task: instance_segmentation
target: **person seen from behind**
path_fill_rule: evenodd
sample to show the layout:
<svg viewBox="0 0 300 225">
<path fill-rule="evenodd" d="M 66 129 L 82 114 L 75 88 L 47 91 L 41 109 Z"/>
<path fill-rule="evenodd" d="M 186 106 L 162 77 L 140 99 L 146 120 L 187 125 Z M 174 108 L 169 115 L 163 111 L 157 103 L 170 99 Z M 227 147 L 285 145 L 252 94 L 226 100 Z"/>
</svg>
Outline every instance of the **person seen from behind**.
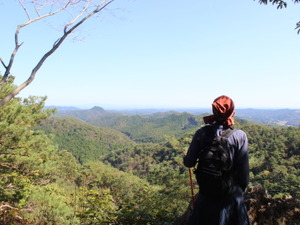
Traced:
<svg viewBox="0 0 300 225">
<path fill-rule="evenodd" d="M 207 116 L 203 118 L 206 125 L 198 130 L 196 132 L 189 147 L 188 151 L 183 160 L 184 165 L 189 168 L 197 166 L 195 173 L 198 184 L 200 189 L 195 202 L 193 211 L 189 219 L 188 225 L 251 225 L 248 215 L 246 207 L 244 203 L 244 192 L 249 182 L 248 140 L 246 133 L 239 129 L 234 129 L 234 102 L 228 96 L 222 95 L 214 100 L 212 107 L 213 115 Z M 229 158 L 220 166 L 216 166 L 215 162 L 211 163 L 215 156 L 211 156 L 213 152 L 205 150 L 212 142 L 217 137 L 226 137 L 225 146 L 227 156 L 217 158 L 217 160 L 222 161 L 221 158 Z M 222 167 L 222 176 L 216 172 L 212 172 L 215 168 L 210 169 L 210 167 L 218 167 Z"/>
</svg>

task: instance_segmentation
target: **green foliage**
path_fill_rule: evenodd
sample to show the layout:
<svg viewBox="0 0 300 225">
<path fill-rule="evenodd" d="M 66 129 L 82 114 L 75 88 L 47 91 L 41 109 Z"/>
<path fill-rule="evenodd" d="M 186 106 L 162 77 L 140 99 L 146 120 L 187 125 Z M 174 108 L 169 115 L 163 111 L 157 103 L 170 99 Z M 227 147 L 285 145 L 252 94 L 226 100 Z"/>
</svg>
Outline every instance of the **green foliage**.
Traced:
<svg viewBox="0 0 300 225">
<path fill-rule="evenodd" d="M 80 188 L 79 202 L 79 206 L 77 212 L 77 216 L 79 219 L 81 225 L 88 224 L 116 224 L 116 211 L 117 207 L 111 194 L 109 189 L 103 189 L 99 188 L 95 190 L 96 189 L 88 189 L 85 187 Z"/>
<path fill-rule="evenodd" d="M 161 188 L 156 196 L 150 201 L 159 202 L 164 206 L 161 213 L 164 212 L 161 216 L 165 217 L 170 216 L 169 221 L 175 221 L 185 210 L 188 204 L 190 197 L 188 170 L 182 165 L 182 158 L 192 136 L 192 133 L 190 133 L 179 139 L 172 137 L 168 137 L 164 143 L 158 144 L 141 144 L 137 145 L 133 148 L 128 148 L 123 151 L 112 152 L 106 156 L 105 161 L 110 163 L 115 167 L 134 174 L 147 180 L 152 185 L 160 186 Z M 147 202 L 147 206 L 154 203 Z"/>
<path fill-rule="evenodd" d="M 22 190 L 25 188 L 28 181 L 37 180 L 36 172 L 44 168 L 39 167 L 41 161 L 46 161 L 48 156 L 47 153 L 42 153 L 44 149 L 48 148 L 49 143 L 48 138 L 39 131 L 33 131 L 31 127 L 39 122 L 50 114 L 50 111 L 40 111 L 43 107 L 44 98 L 39 99 L 31 97 L 31 98 L 24 100 L 21 104 L 19 99 L 15 99 L 10 102 L 0 109 L 0 157 L 1 161 L 0 165 L 1 175 L 0 177 L 1 199 L 5 201 L 9 199 L 18 199 L 22 198 Z"/>
<path fill-rule="evenodd" d="M 65 205 L 65 198 L 68 198 L 65 192 L 68 186 L 63 186 L 61 181 L 64 180 L 64 183 L 68 183 L 69 179 L 65 172 L 61 172 L 57 170 L 67 164 L 71 167 L 72 156 L 64 154 L 57 154 L 57 149 L 43 132 L 31 128 L 36 126 L 43 120 L 53 113 L 53 110 L 43 110 L 45 98 L 30 97 L 26 99 L 15 98 L 0 108 L 0 200 L 1 204 L 6 210 L 0 210 L 0 224 L 37 224 L 39 223 L 56 224 L 60 223 L 67 224 L 68 211 L 72 210 Z M 13 87 L 12 83 L 6 83 L 3 90 L 1 89 L 0 96 L 6 96 L 2 91 L 8 91 Z"/>
<path fill-rule="evenodd" d="M 74 214 L 74 209 L 69 202 L 71 202 L 70 195 L 66 191 L 64 185 L 59 185 L 55 183 L 51 183 L 46 185 L 40 186 L 32 186 L 31 192 L 26 201 L 26 206 L 35 206 L 30 213 L 23 213 L 23 217 L 29 222 L 33 224 L 68 224 L 72 225 L 77 223 L 78 221 Z"/>
<path fill-rule="evenodd" d="M 186 206 L 177 207 L 180 205 L 169 200 L 166 196 L 162 194 L 162 187 L 150 185 L 148 182 L 133 175 L 123 172 L 101 163 L 90 163 L 85 165 L 82 171 L 82 175 L 79 179 L 78 182 L 86 193 L 84 195 L 87 199 L 92 189 L 94 194 L 98 195 L 99 190 L 104 190 L 111 195 L 105 200 L 109 203 L 101 204 L 102 208 L 101 210 L 111 214 L 110 216 L 105 219 L 106 223 L 110 219 L 111 224 L 169 224 L 182 213 Z M 83 204 L 83 209 L 80 210 L 80 217 L 83 218 L 86 214 L 86 205 Z M 89 207 L 89 210 L 95 210 L 95 207 Z M 109 207 L 109 210 L 108 210 L 104 207 Z M 94 224 L 99 224 L 95 222 Z"/>
<path fill-rule="evenodd" d="M 299 151 L 300 147 L 300 129 L 291 127 L 284 128 L 280 127 L 269 127 L 261 125 L 248 124 L 242 128 L 247 132 L 249 140 L 250 158 L 250 164 L 252 176 L 251 182 L 263 184 L 264 188 L 268 190 L 269 194 L 272 196 L 287 195 L 291 195 L 299 199 L 300 170 L 299 165 L 300 159 L 300 155 Z"/>
</svg>

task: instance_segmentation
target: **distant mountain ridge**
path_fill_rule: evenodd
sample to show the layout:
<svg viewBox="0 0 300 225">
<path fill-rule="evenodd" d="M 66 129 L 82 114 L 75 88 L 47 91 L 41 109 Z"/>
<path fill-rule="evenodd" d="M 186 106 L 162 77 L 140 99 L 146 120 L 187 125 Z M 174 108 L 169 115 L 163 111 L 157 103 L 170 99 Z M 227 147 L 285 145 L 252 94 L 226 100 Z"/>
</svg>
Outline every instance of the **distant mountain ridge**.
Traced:
<svg viewBox="0 0 300 225">
<path fill-rule="evenodd" d="M 58 107 L 57 109 L 58 111 L 57 116 L 64 117 L 74 117 L 87 122 L 88 121 L 98 120 L 101 118 L 107 120 L 113 120 L 120 117 L 136 115 L 145 115 L 152 116 L 158 113 L 162 116 L 170 115 L 172 113 L 181 113 L 186 112 L 195 115 L 200 115 L 207 114 L 211 113 L 211 109 L 207 109 L 203 108 L 199 109 L 188 109 L 184 108 L 172 109 L 139 109 L 117 110 L 106 110 L 99 106 L 95 106 L 90 109 L 80 109 L 73 107 Z M 300 126 L 300 109 L 254 109 L 251 108 L 247 109 L 236 109 L 236 117 L 243 119 L 248 120 L 255 123 L 259 123 L 267 125 L 284 126 Z M 51 106 L 52 108 L 55 106 Z"/>
<path fill-rule="evenodd" d="M 256 123 L 260 123 L 268 125 L 285 126 L 300 126 L 300 109 L 239 109 L 237 110 L 236 111 L 236 116 Z"/>
</svg>

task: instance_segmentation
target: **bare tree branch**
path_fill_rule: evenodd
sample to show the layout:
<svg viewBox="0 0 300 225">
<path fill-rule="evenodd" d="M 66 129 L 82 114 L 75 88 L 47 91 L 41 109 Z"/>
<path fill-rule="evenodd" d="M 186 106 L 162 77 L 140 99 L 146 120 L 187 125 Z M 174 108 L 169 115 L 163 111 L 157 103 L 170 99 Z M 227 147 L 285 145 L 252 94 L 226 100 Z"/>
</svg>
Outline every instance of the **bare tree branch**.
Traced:
<svg viewBox="0 0 300 225">
<path fill-rule="evenodd" d="M 85 6 L 81 13 L 76 16 L 73 20 L 68 23 L 65 27 L 69 27 L 70 26 L 78 20 L 87 10 L 90 3 L 90 1 L 88 1 Z"/>
<path fill-rule="evenodd" d="M 71 0 L 67 2 L 66 5 L 60 8 L 55 11 L 48 14 L 43 15 L 38 17 L 34 19 L 32 19 L 21 25 L 20 24 L 20 28 L 24 27 L 32 23 L 45 18 L 48 17 L 52 16 L 67 8 L 71 3 Z"/>
<path fill-rule="evenodd" d="M 36 8 L 38 7 L 34 7 L 34 9 L 36 13 L 39 17 L 41 16 L 38 9 Z"/>
<path fill-rule="evenodd" d="M 17 95 L 22 90 L 30 84 L 35 78 L 36 74 L 48 57 L 53 54 L 70 34 L 83 23 L 94 15 L 100 12 L 115 0 L 106 1 L 108 0 L 104 0 L 94 7 L 97 7 L 91 12 L 84 17 L 75 24 L 74 23 L 87 11 L 87 7 L 89 4 L 88 2 L 85 7 L 78 16 L 66 25 L 65 26 L 63 35 L 57 40 L 49 51 L 41 58 L 37 64 L 33 69 L 28 79 L 16 88 L 9 94 L 0 101 L 0 107 L 1 107 Z M 31 20 L 23 24 L 18 26 L 15 35 L 15 49 L 12 54 L 10 59 L 10 63 L 8 65 L 5 73 L 0 84 L 1 86 L 5 82 L 10 74 L 10 70 L 12 66 L 15 56 L 20 46 L 21 46 L 18 41 L 18 37 L 20 29 L 25 26 L 36 21 L 49 16 L 56 14 L 60 11 L 66 9 L 73 1 L 69 0 L 65 6 L 60 8 L 54 12 L 45 15 Z"/>
<path fill-rule="evenodd" d="M 7 67 L 1 57 L 0 59 L 1 63 L 6 70 Z"/>
<path fill-rule="evenodd" d="M 20 164 L 12 163 L 0 163 L 0 167 L 4 167 L 15 170 L 16 171 L 20 172 L 21 171 L 17 168 L 19 165 Z"/>
<path fill-rule="evenodd" d="M 5 68 L 5 72 L 3 76 L 1 81 L 0 82 L 0 89 L 6 81 L 10 74 L 10 71 L 12 67 L 14 60 L 16 54 L 18 50 L 21 46 L 23 44 L 19 44 L 18 37 L 21 27 L 19 26 L 18 26 L 15 33 L 15 48 L 12 53 L 10 59 L 9 63 L 6 67 L 3 62 L 2 64 L 3 64 Z"/>
<path fill-rule="evenodd" d="M 18 1 L 20 5 L 21 5 L 27 16 L 28 20 L 31 20 L 30 16 L 26 8 L 23 3 L 23 1 L 19 0 Z"/>
<path fill-rule="evenodd" d="M 26 8 L 21 0 L 19 0 L 20 5 L 21 5 L 24 10 L 26 14 L 29 19 L 27 22 L 17 26 L 17 28 L 15 34 L 15 47 L 11 55 L 9 63 L 6 67 L 3 61 L 2 64 L 5 68 L 5 72 L 0 83 L 0 89 L 6 81 L 10 74 L 11 69 L 16 55 L 18 50 L 21 46 L 24 43 L 19 44 L 18 38 L 19 36 L 20 29 L 32 23 L 42 19 L 48 17 L 52 16 L 67 8 L 71 3 L 71 0 L 70 0 L 62 7 L 58 9 L 54 12 L 40 16 L 34 19 L 30 19 L 30 16 Z"/>
</svg>

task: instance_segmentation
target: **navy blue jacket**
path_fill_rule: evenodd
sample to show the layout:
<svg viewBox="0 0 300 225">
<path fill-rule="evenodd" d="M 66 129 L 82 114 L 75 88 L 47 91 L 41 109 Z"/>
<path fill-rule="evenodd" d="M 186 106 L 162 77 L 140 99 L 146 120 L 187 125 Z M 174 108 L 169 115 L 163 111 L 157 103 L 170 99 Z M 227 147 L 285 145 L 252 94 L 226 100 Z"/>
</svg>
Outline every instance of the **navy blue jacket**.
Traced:
<svg viewBox="0 0 300 225">
<path fill-rule="evenodd" d="M 228 137 L 230 156 L 233 162 L 237 184 L 233 187 L 233 191 L 223 197 L 217 199 L 207 196 L 200 192 L 197 196 L 195 207 L 189 220 L 188 225 L 250 225 L 251 223 L 248 216 L 246 207 L 244 203 L 244 198 L 243 193 L 249 182 L 249 170 L 248 147 L 248 142 L 247 135 L 241 130 L 237 129 Z M 200 149 L 200 140 L 203 135 L 205 128 L 200 128 L 195 134 L 188 150 L 187 154 L 184 158 L 184 165 L 187 167 L 193 167 L 196 165 Z M 214 127 L 215 135 L 221 135 L 226 128 L 221 124 L 216 123 L 212 125 Z"/>
<path fill-rule="evenodd" d="M 236 129 L 228 139 L 228 142 L 230 146 L 230 151 L 229 153 L 235 169 L 235 173 L 237 177 L 238 184 L 241 186 L 242 190 L 245 190 L 249 182 L 249 170 L 248 147 L 248 140 L 246 134 L 242 130 Z M 200 138 L 203 136 L 204 128 L 201 128 L 195 133 L 189 148 L 187 154 L 184 158 L 184 165 L 187 167 L 193 167 L 196 165 L 200 149 Z M 215 129 L 215 135 L 220 136 L 225 130 L 222 124 L 214 124 L 212 125 Z"/>
</svg>

